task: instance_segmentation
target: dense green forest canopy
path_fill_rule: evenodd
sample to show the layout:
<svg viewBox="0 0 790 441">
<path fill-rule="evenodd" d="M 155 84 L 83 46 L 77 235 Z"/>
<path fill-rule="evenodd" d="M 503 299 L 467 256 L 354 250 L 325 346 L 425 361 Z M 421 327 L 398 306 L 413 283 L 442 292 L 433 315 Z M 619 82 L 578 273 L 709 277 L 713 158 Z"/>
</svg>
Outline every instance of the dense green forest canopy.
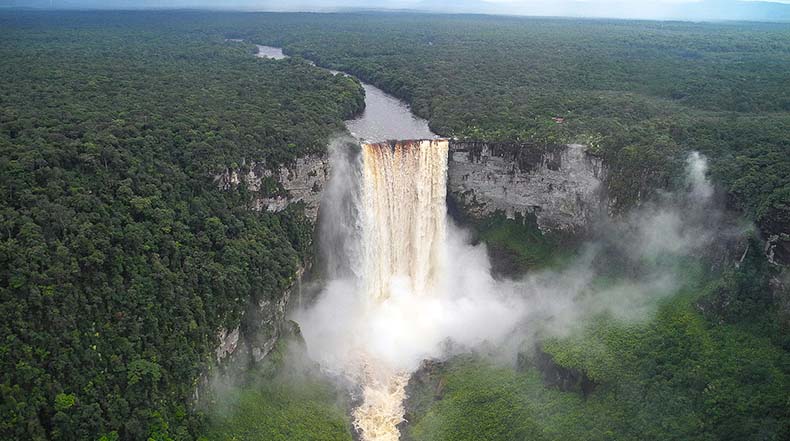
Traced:
<svg viewBox="0 0 790 441">
<path fill-rule="evenodd" d="M 714 176 L 728 191 L 731 205 L 750 214 L 767 234 L 786 233 L 790 224 L 790 28 L 787 24 L 734 23 L 712 24 L 702 23 L 553 19 L 407 14 L 362 14 L 358 15 L 296 14 L 286 16 L 250 18 L 249 31 L 239 26 L 238 35 L 284 47 L 288 53 L 301 55 L 320 64 L 352 73 L 409 102 L 416 113 L 428 119 L 435 133 L 476 139 L 581 142 L 591 145 L 609 161 L 612 172 L 609 187 L 615 202 L 625 209 L 657 188 L 671 186 L 684 151 L 696 149 L 712 158 Z"/>
<path fill-rule="evenodd" d="M 540 351 L 535 351 L 535 342 L 526 341 L 515 366 L 491 361 L 490 357 L 466 355 L 451 359 L 418 376 L 423 382 L 415 382 L 408 399 L 409 423 L 401 439 L 426 441 L 453 440 L 668 440 L 783 440 L 790 436 L 790 412 L 786 391 L 790 382 L 790 347 L 785 325 L 781 329 L 766 281 L 769 274 L 764 257 L 756 253 L 746 257 L 739 268 L 705 274 L 704 265 L 697 257 L 676 262 L 683 270 L 674 275 L 684 285 L 673 296 L 657 301 L 649 320 L 635 321 L 607 313 L 580 322 L 567 335 L 547 337 L 539 342 Z"/>
<path fill-rule="evenodd" d="M 359 111 L 364 97 L 359 83 L 347 77 L 335 76 L 296 60 L 274 61 L 253 58 L 254 45 L 226 42 L 224 35 L 194 23 L 210 16 L 204 13 L 100 13 L 42 14 L 12 13 L 0 15 L 0 315 L 0 438 L 8 440 L 95 440 L 104 434 L 109 439 L 194 439 L 198 422 L 189 407 L 198 376 L 210 360 L 220 326 L 238 324 L 240 313 L 249 301 L 278 295 L 292 280 L 303 247 L 298 242 L 305 223 L 296 212 L 276 216 L 248 211 L 251 195 L 245 190 L 220 192 L 211 176 L 246 159 L 276 164 L 290 161 L 304 153 L 324 150 L 330 134 L 343 130 L 342 120 Z"/>
<path fill-rule="evenodd" d="M 200 434 L 235 433 L 255 416 L 277 411 L 279 417 L 251 423 L 263 433 L 287 433 L 290 418 L 303 418 L 296 431 L 335 429 L 340 440 L 349 437 L 326 385 L 272 385 L 240 395 L 237 415 L 216 421 L 209 432 L 190 404 L 199 374 L 209 363 L 219 327 L 235 324 L 247 304 L 277 294 L 289 284 L 304 250 L 305 222 L 296 209 L 278 215 L 251 212 L 249 190 L 219 191 L 211 176 L 245 161 L 288 162 L 302 154 L 324 150 L 328 138 L 364 103 L 358 82 L 308 66 L 300 57 L 352 73 L 404 99 L 442 135 L 481 139 L 587 143 L 611 165 L 610 191 L 623 208 L 657 188 L 673 185 L 684 150 L 699 149 L 712 159 L 714 176 L 727 189 L 732 205 L 745 211 L 768 233 L 786 232 L 790 219 L 790 26 L 765 24 L 708 24 L 397 14 L 255 14 L 176 11 L 170 12 L 7 12 L 0 14 L 0 292 L 0 435 L 5 439 L 193 439 Z M 589 402 L 574 392 L 547 391 L 533 372 L 519 375 L 474 364 L 449 369 L 447 401 L 435 403 L 410 430 L 426 439 L 480 439 L 477 429 L 498 431 L 491 440 L 548 428 L 534 423 L 535 415 L 550 417 L 548 439 L 571 437 L 640 439 L 639 429 L 649 427 L 652 434 L 718 439 L 754 434 L 777 440 L 787 433 L 787 339 L 780 335 L 775 305 L 769 305 L 765 262 L 746 262 L 736 271 L 668 304 L 655 323 L 639 328 L 593 327 L 593 339 L 549 342 L 545 349 L 561 364 L 584 370 L 603 384 Z M 281 46 L 295 58 L 282 61 L 253 59 L 253 43 Z M 695 303 L 699 295 L 727 299 L 729 310 L 705 317 Z M 303 397 L 316 412 L 305 419 L 305 407 L 293 397 Z M 605 363 L 614 355 L 626 361 L 622 368 Z M 701 421 L 714 421 L 720 426 L 700 428 Z"/>
</svg>

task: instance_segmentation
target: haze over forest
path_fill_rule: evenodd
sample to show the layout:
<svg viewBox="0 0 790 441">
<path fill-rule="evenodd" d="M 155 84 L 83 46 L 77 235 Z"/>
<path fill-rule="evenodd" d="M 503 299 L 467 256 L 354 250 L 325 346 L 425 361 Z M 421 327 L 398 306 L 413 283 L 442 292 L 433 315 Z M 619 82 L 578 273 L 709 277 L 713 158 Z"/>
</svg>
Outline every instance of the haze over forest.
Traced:
<svg viewBox="0 0 790 441">
<path fill-rule="evenodd" d="M 711 0 L 651 0 L 645 1 L 623 0 L 461 0 L 389 0 L 373 2 L 359 0 L 175 0 L 0 0 L 0 7 L 23 8 L 85 9 L 119 9 L 186 8 L 271 11 L 300 11 L 333 12 L 355 10 L 393 10 L 450 13 L 475 13 L 517 15 L 676 20 L 706 21 L 727 20 L 766 21 L 790 21 L 790 4 L 785 0 L 765 1 Z"/>
</svg>

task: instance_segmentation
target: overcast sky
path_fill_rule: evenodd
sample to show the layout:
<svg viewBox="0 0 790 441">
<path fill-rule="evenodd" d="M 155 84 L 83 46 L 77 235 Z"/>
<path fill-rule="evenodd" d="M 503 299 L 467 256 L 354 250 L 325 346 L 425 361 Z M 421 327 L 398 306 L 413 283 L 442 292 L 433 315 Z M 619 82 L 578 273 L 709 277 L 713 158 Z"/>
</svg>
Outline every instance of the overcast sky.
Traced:
<svg viewBox="0 0 790 441">
<path fill-rule="evenodd" d="M 355 0 L 0 0 L 0 6 L 23 6 L 67 8 L 179 8 L 190 7 L 220 9 L 267 10 L 284 11 L 333 11 L 351 8 L 378 9 L 407 9 L 437 12 L 474 12 L 504 14 L 565 16 L 613 17 L 617 18 L 696 19 L 790 20 L 790 0 L 772 0 L 757 2 L 730 0 L 381 0 L 377 1 Z"/>
</svg>

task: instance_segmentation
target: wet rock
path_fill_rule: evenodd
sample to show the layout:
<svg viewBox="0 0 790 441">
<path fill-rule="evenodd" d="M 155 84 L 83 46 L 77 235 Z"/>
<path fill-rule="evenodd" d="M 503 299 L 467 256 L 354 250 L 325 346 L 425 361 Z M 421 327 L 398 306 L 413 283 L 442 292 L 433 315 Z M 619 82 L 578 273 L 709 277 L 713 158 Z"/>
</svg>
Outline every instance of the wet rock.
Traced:
<svg viewBox="0 0 790 441">
<path fill-rule="evenodd" d="M 576 144 L 547 146 L 513 143 L 493 143 L 452 141 L 450 145 L 450 156 L 448 160 L 448 189 L 451 195 L 471 218 L 481 219 L 498 212 L 503 212 L 509 218 L 532 215 L 536 217 L 538 226 L 543 231 L 558 231 L 575 232 L 583 230 L 596 218 L 605 214 L 607 209 L 604 181 L 606 172 L 602 159 L 588 154 L 585 146 Z"/>
<path fill-rule="evenodd" d="M 234 169 L 228 169 L 214 177 L 214 181 L 221 189 L 228 190 L 233 189 L 243 184 L 252 192 L 256 194 L 251 207 L 253 210 L 260 211 L 279 212 L 284 210 L 290 205 L 296 203 L 304 204 L 305 215 L 313 224 L 317 220 L 322 191 L 329 177 L 329 166 L 328 157 L 324 154 L 313 154 L 298 158 L 292 164 L 269 168 L 267 164 L 254 162 L 247 164 L 244 160 L 241 167 Z"/>
<path fill-rule="evenodd" d="M 778 233 L 768 234 L 765 243 L 765 247 L 764 251 L 770 263 L 776 265 L 790 266 L 790 233 L 784 232 L 780 232 Z"/>
<path fill-rule="evenodd" d="M 230 331 L 224 328 L 220 329 L 217 336 L 220 343 L 216 350 L 216 357 L 217 363 L 220 363 L 237 350 L 240 339 L 240 327 L 237 327 Z"/>
<path fill-rule="evenodd" d="M 446 366 L 446 362 L 435 360 L 424 360 L 418 370 L 413 373 L 406 387 L 406 399 L 403 404 L 405 412 L 404 415 L 404 421 L 399 424 L 398 428 L 401 434 L 401 441 L 411 441 L 408 428 L 411 422 L 415 421 L 417 415 L 424 415 L 433 403 L 442 399 L 445 392 L 444 370 Z"/>
<path fill-rule="evenodd" d="M 519 353 L 517 364 L 517 368 L 521 371 L 525 371 L 531 368 L 537 369 L 541 374 L 543 381 L 546 386 L 558 389 L 562 391 L 579 393 L 586 397 L 598 386 L 584 371 L 559 365 L 549 353 L 545 352 L 540 345 L 536 345 L 532 354 L 524 353 Z"/>
</svg>

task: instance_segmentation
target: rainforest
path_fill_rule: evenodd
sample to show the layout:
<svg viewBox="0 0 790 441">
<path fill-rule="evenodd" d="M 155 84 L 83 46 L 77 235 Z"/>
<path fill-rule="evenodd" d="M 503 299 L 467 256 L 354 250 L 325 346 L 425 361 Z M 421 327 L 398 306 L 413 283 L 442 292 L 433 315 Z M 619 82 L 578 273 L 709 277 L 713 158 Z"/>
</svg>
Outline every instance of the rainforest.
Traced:
<svg viewBox="0 0 790 441">
<path fill-rule="evenodd" d="M 395 12 L 279 13 L 184 10 L 79 11 L 0 9 L 0 437 L 10 440 L 234 440 L 782 440 L 790 438 L 790 27 L 787 23 L 650 21 Z"/>
</svg>

